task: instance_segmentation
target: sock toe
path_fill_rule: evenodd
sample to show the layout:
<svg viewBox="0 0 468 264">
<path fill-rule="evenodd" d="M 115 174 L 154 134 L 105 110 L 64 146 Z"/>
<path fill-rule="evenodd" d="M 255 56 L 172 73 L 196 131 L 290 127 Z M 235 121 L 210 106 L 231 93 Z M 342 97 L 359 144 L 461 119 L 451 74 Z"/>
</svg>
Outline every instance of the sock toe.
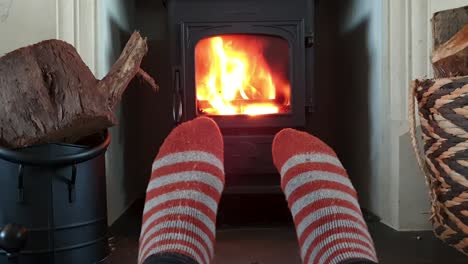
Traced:
<svg viewBox="0 0 468 264">
<path fill-rule="evenodd" d="M 272 147 L 273 159 L 275 165 L 279 170 L 286 161 L 293 156 L 298 154 L 309 153 L 321 153 L 336 156 L 336 154 L 332 148 L 318 138 L 309 134 L 305 132 L 289 128 L 287 128 L 280 131 L 274 138 Z"/>
<path fill-rule="evenodd" d="M 172 131 L 165 140 L 159 151 L 157 158 L 173 153 L 187 151 L 205 151 L 213 154 L 223 161 L 223 139 L 219 128 L 215 121 L 207 117 L 200 117 L 193 120 L 181 124 Z"/>
</svg>

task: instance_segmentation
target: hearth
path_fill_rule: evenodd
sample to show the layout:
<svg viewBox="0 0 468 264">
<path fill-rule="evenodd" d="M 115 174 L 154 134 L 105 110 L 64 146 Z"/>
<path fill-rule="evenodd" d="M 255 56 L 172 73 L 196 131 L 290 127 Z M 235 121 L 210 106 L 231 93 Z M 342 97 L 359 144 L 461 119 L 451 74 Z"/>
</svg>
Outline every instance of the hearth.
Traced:
<svg viewBox="0 0 468 264">
<path fill-rule="evenodd" d="M 173 0 L 168 2 L 171 56 L 174 97 L 174 121 L 178 123 L 203 115 L 211 116 L 220 126 L 225 142 L 226 193 L 271 193 L 279 192 L 279 177 L 273 165 L 271 155 L 271 145 L 275 133 L 285 127 L 305 128 L 305 113 L 313 110 L 315 101 L 312 71 L 313 64 L 314 12 L 313 0 L 293 0 L 289 1 L 277 0 Z"/>
</svg>

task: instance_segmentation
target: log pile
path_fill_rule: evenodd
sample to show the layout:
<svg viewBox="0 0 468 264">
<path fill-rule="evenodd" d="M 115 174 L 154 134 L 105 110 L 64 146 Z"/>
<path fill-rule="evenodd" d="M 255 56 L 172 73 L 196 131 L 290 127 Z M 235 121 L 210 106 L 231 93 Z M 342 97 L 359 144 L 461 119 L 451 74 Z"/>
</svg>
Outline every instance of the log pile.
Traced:
<svg viewBox="0 0 468 264">
<path fill-rule="evenodd" d="M 447 42 L 441 45 L 438 49 L 433 52 L 432 62 L 434 71 L 435 78 L 451 77 L 462 76 L 468 75 L 468 25 L 466 25 Z"/>
<path fill-rule="evenodd" d="M 152 78 L 140 69 L 141 62 L 147 51 L 146 40 L 141 37 L 137 31 L 130 38 L 121 55 L 105 78 L 98 81 L 82 60 L 74 47 L 60 40 L 48 40 L 13 51 L 0 58 L 0 146 L 12 148 L 16 148 L 51 142 L 72 142 L 77 139 L 103 130 L 117 123 L 114 111 L 130 81 L 139 73 L 156 91 L 157 86 Z"/>
<path fill-rule="evenodd" d="M 419 164 L 424 171 L 430 192 L 432 207 L 431 218 L 435 235 L 448 244 L 468 256 L 468 155 L 468 60 L 468 6 L 457 9 L 442 11 L 433 16 L 433 51 L 432 62 L 435 79 L 415 80 L 412 87 L 412 95 L 409 107 L 413 145 Z M 424 148 L 424 160 L 420 155 L 416 137 L 414 108 L 415 110 L 414 99 L 417 99 L 417 104 Z"/>
<path fill-rule="evenodd" d="M 462 76 L 468 75 L 468 67 L 467 63 L 468 53 L 468 7 L 462 7 L 460 8 L 442 11 L 435 13 L 432 19 L 433 45 L 433 51 L 432 62 L 434 70 L 434 74 L 435 78 L 438 78 Z"/>
</svg>

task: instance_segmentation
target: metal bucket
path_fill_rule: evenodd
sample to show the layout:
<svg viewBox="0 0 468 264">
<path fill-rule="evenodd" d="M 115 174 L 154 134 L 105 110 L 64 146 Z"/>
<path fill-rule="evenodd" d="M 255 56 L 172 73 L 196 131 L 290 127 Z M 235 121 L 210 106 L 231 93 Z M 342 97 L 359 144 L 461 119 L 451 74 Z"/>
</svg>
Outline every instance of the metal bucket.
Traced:
<svg viewBox="0 0 468 264">
<path fill-rule="evenodd" d="M 104 136 L 95 135 L 92 145 L 50 144 L 40 145 L 14 150 L 0 148 L 0 264 L 8 264 L 12 263 L 23 264 L 80 264 L 95 263 L 102 260 L 108 255 L 106 191 L 105 164 L 104 154 L 110 142 L 110 137 L 107 131 Z"/>
</svg>

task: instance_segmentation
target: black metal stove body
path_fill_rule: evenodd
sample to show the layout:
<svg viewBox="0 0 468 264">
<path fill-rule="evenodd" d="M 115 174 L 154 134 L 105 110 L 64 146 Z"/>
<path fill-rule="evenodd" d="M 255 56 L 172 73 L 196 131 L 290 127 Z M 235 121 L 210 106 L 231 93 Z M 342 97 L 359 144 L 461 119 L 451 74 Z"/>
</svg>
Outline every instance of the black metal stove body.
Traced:
<svg viewBox="0 0 468 264">
<path fill-rule="evenodd" d="M 273 114 L 257 116 L 238 115 L 230 116 L 211 116 L 221 128 L 225 143 L 225 161 L 227 192 L 267 193 L 279 191 L 279 178 L 272 162 L 271 153 L 271 144 L 275 133 L 285 127 L 305 127 L 305 112 L 314 108 L 313 65 L 313 17 L 314 11 L 313 0 L 184 0 L 168 0 L 169 16 L 169 28 L 171 51 L 171 60 L 173 72 L 174 106 L 174 120 L 178 122 L 189 120 L 201 115 L 197 108 L 195 77 L 195 47 L 200 40 L 209 37 L 228 34 L 267 35 L 281 38 L 288 42 L 289 50 L 289 77 L 291 89 L 291 112 L 284 114 Z"/>
</svg>

